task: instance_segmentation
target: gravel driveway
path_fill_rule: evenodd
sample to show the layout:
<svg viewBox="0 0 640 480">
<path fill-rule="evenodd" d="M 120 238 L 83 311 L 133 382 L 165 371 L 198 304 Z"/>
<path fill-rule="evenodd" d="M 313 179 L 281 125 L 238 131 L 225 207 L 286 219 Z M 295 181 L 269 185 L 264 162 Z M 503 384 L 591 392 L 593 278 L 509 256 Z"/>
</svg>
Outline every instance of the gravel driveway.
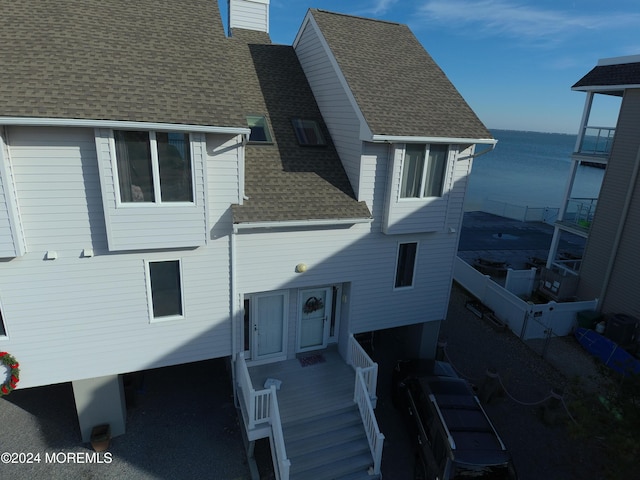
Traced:
<svg viewBox="0 0 640 480">
<path fill-rule="evenodd" d="M 560 418 L 564 421 L 561 425 L 549 426 L 542 421 L 540 405 L 523 405 L 518 402 L 535 403 L 547 397 L 553 388 L 568 388 L 573 381 L 543 359 L 510 332 L 497 332 L 464 307 L 467 300 L 471 297 L 455 283 L 452 290 L 447 320 L 441 327 L 441 338 L 447 341 L 446 351 L 451 362 L 461 375 L 477 385 L 482 384 L 487 368 L 495 368 L 504 382 L 508 392 L 517 402 L 506 396 L 499 397 L 484 407 L 513 456 L 520 480 L 595 480 L 602 477 L 599 463 L 601 456 L 591 447 L 569 435 L 566 425 L 570 420 L 563 414 Z M 400 417 L 390 404 L 389 396 L 391 368 L 394 360 L 403 356 L 403 346 L 395 330 L 387 330 L 378 336 L 375 356 L 380 365 L 378 416 L 381 428 L 386 437 L 383 464 L 383 478 L 397 480 L 410 479 L 413 461 L 412 448 Z"/>
</svg>

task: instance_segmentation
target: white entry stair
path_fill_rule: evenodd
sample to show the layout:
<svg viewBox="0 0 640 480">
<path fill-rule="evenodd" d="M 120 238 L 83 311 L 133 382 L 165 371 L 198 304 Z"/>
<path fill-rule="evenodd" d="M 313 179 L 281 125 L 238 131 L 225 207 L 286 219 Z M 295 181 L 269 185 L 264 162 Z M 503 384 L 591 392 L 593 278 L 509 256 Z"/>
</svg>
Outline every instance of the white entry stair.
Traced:
<svg viewBox="0 0 640 480">
<path fill-rule="evenodd" d="M 291 421 L 283 425 L 284 438 L 288 456 L 291 462 L 290 480 L 364 480 L 379 479 L 380 475 L 370 475 L 369 470 L 373 464 L 373 460 L 358 408 L 352 401 L 343 407 L 311 417 Z"/>
</svg>

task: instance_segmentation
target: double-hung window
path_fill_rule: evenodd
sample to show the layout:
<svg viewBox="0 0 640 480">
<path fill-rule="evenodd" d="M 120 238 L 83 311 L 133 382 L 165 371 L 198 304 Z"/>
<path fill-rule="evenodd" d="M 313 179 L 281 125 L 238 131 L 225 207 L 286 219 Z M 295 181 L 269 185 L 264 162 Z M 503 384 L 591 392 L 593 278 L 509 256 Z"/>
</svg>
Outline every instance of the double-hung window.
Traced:
<svg viewBox="0 0 640 480">
<path fill-rule="evenodd" d="M 180 260 L 169 260 L 167 261 L 150 261 L 146 263 L 147 267 L 147 287 L 152 320 L 168 320 L 184 317 L 181 265 Z"/>
<path fill-rule="evenodd" d="M 188 133 L 173 132 L 124 131 L 116 130 L 114 134 L 116 162 L 120 200 L 123 203 L 141 202 L 148 203 L 179 202 L 193 202 L 193 186 L 191 150 Z"/>
<path fill-rule="evenodd" d="M 418 242 L 412 242 L 408 243 L 400 243 L 398 248 L 396 272 L 395 283 L 395 288 L 404 288 L 413 286 L 417 250 Z"/>
<path fill-rule="evenodd" d="M 438 144 L 425 145 L 423 144 L 406 144 L 400 193 L 400 198 L 414 198 L 437 197 L 442 195 L 448 155 L 448 145 Z"/>
</svg>

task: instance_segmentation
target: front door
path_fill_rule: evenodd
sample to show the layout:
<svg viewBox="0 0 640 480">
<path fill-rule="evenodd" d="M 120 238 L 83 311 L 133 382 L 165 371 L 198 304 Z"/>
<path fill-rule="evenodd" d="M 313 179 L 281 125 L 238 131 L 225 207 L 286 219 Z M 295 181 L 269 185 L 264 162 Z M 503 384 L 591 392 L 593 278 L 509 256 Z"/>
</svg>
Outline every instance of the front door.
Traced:
<svg viewBox="0 0 640 480">
<path fill-rule="evenodd" d="M 325 348 L 327 345 L 331 318 L 333 291 L 331 287 L 324 287 L 312 289 L 301 290 L 299 298 L 299 316 L 298 341 L 298 351 L 301 352 L 312 350 Z"/>
<path fill-rule="evenodd" d="M 286 355 L 287 316 L 288 294 L 285 292 L 271 292 L 267 293 L 254 295 L 251 299 L 251 322 L 253 330 L 252 335 L 252 359 L 254 360 L 278 357 Z"/>
</svg>

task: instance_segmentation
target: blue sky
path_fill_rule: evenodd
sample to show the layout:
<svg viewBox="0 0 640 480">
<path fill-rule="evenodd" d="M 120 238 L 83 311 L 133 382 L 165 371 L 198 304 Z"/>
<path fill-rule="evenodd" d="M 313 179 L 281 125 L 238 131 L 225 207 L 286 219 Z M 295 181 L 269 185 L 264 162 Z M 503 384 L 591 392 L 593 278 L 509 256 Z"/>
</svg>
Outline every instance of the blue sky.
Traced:
<svg viewBox="0 0 640 480">
<path fill-rule="evenodd" d="M 275 43 L 291 44 L 309 7 L 403 23 L 408 25 L 426 49 L 445 72 L 483 122 L 490 128 L 569 133 L 577 133 L 586 94 L 571 91 L 570 87 L 592 68 L 600 58 L 640 54 L 640 2 L 635 0 L 353 0 L 270 0 L 271 36 Z M 600 126 L 614 126 L 620 102 L 598 95 L 590 124 Z M 225 19 L 227 0 L 219 0 Z"/>
</svg>

